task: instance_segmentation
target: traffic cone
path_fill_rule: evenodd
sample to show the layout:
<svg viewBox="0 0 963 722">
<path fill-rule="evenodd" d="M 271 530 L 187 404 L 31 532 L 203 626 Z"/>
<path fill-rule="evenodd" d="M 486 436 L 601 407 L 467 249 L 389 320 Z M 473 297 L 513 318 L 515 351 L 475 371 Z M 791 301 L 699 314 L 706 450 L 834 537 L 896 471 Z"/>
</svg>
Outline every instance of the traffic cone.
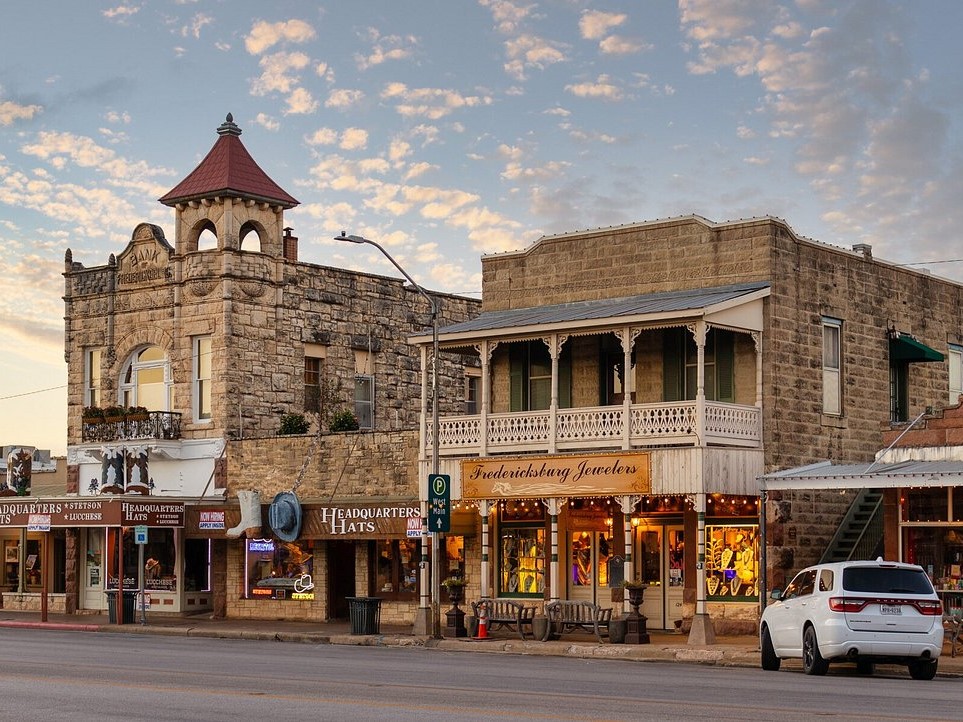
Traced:
<svg viewBox="0 0 963 722">
<path fill-rule="evenodd" d="M 488 638 L 488 621 L 487 608 L 485 605 L 481 605 L 478 620 L 478 631 L 475 639 L 482 640 Z"/>
</svg>

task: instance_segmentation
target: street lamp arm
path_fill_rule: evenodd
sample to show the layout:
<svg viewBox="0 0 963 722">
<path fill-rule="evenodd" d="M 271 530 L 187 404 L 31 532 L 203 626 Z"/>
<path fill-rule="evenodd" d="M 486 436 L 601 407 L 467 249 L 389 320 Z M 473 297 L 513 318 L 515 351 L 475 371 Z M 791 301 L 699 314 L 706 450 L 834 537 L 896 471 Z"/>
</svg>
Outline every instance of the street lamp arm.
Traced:
<svg viewBox="0 0 963 722">
<path fill-rule="evenodd" d="M 435 299 L 426 292 L 408 273 L 382 246 L 376 242 L 358 235 L 348 235 L 343 232 L 340 236 L 335 236 L 334 240 L 370 245 L 378 249 L 420 294 L 426 299 L 430 306 L 432 317 L 437 316 L 437 308 Z"/>
</svg>

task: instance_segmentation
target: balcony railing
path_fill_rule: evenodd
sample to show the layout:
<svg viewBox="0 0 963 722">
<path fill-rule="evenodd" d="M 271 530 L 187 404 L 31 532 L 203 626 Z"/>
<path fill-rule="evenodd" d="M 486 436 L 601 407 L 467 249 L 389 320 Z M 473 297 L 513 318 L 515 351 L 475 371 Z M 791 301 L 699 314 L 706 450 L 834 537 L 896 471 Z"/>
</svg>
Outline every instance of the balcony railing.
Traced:
<svg viewBox="0 0 963 722">
<path fill-rule="evenodd" d="M 559 409 L 556 416 L 554 435 L 554 447 L 559 450 L 590 448 L 623 448 L 628 425 L 627 443 L 629 447 L 642 447 L 698 444 L 698 409 L 695 401 L 657 404 L 637 404 L 629 407 L 629 419 L 626 423 L 624 407 L 612 406 Z M 487 414 L 487 452 L 548 451 L 552 445 L 552 416 L 548 410 Z M 705 444 L 747 447 L 759 447 L 761 443 L 761 413 L 759 407 L 713 402 L 706 402 L 705 407 Z M 439 420 L 439 452 L 450 455 L 477 452 L 482 446 L 482 417 L 478 415 L 445 417 Z M 431 431 L 428 427 L 426 442 L 429 448 L 432 442 Z"/>
<path fill-rule="evenodd" d="M 147 413 L 145 418 L 137 417 L 128 417 L 115 421 L 100 421 L 93 423 L 82 420 L 82 443 L 100 442 L 133 441 L 142 439 L 175 440 L 181 437 L 181 413 L 151 411 Z"/>
</svg>

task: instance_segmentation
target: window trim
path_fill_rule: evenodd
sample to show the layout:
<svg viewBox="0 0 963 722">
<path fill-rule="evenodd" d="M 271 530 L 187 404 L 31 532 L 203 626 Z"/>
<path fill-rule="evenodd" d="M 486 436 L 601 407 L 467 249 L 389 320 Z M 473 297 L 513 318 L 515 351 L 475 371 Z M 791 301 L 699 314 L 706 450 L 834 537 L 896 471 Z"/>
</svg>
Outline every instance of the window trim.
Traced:
<svg viewBox="0 0 963 722">
<path fill-rule="evenodd" d="M 954 407 L 960 403 L 959 396 L 963 394 L 963 346 L 955 344 L 948 344 L 947 351 L 948 377 L 948 386 L 949 404 Z"/>
<path fill-rule="evenodd" d="M 101 367 L 103 348 L 96 347 L 84 349 L 84 406 L 101 406 L 103 398 L 103 377 Z M 92 372 L 96 371 L 96 375 Z"/>
<path fill-rule="evenodd" d="M 843 415 L 843 405 L 842 360 L 843 356 L 842 343 L 842 320 L 830 317 L 823 317 L 821 323 L 821 349 L 822 389 L 822 412 L 827 415 L 839 417 Z M 834 333 L 835 343 L 835 349 L 827 349 L 827 333 L 830 329 Z M 827 350 L 835 351 L 835 365 L 831 365 L 832 359 L 827 364 Z M 835 404 L 833 400 L 832 391 L 835 396 Z"/>
<path fill-rule="evenodd" d="M 207 386 L 208 404 L 212 407 L 213 395 L 211 387 L 213 376 L 213 340 L 211 335 L 200 335 L 192 338 L 192 361 L 193 365 L 192 382 L 192 396 L 193 400 L 192 407 L 193 419 L 195 423 L 212 423 L 212 408 L 206 408 L 206 416 L 203 407 L 205 381 Z M 205 378 L 201 376 L 201 356 L 203 352 L 200 345 L 205 341 L 208 343 L 209 349 L 206 353 L 210 356 L 208 360 L 208 376 Z"/>
</svg>

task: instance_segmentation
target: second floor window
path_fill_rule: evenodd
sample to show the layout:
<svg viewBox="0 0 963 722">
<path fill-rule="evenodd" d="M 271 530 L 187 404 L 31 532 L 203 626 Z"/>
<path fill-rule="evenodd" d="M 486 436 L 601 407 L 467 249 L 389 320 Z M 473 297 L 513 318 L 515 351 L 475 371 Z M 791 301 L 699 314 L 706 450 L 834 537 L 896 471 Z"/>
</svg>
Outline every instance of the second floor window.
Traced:
<svg viewBox="0 0 963 722">
<path fill-rule="evenodd" d="M 481 391 L 481 376 L 466 370 L 465 385 L 465 414 L 474 415 L 480 413 Z"/>
<path fill-rule="evenodd" d="M 169 361 L 163 349 L 155 346 L 149 346 L 131 355 L 123 367 L 120 384 L 120 403 L 125 406 L 143 406 L 152 411 L 169 411 L 171 407 L 171 391 L 173 386 Z"/>
<path fill-rule="evenodd" d="M 839 319 L 824 318 L 822 322 L 822 335 L 823 339 L 822 352 L 823 413 L 834 415 L 842 415 L 841 339 L 841 327 L 842 323 Z"/>
<path fill-rule="evenodd" d="M 683 328 L 672 328 L 665 331 L 663 366 L 663 398 L 668 402 L 696 399 L 698 383 L 698 349 L 692 334 Z M 735 403 L 735 336 L 733 332 L 719 329 L 710 329 L 707 335 L 703 354 L 704 376 L 704 395 L 707 400 Z"/>
<path fill-rule="evenodd" d="M 209 420 L 211 416 L 212 396 L 211 383 L 212 375 L 211 371 L 212 365 L 212 340 L 210 336 L 201 336 L 194 339 L 194 411 L 196 420 Z"/>
<path fill-rule="evenodd" d="M 373 411 L 374 389 L 374 380 L 372 376 L 360 375 L 355 378 L 355 414 L 358 420 L 360 429 L 369 429 L 373 428 Z"/>
<path fill-rule="evenodd" d="M 954 406 L 959 403 L 959 396 L 963 394 L 963 346 L 950 344 L 948 348 L 949 382 L 949 404 Z"/>
<path fill-rule="evenodd" d="M 323 365 L 323 359 L 317 357 L 305 356 L 304 363 L 304 412 L 321 413 L 322 409 L 322 404 L 321 385 Z"/>
<path fill-rule="evenodd" d="M 101 406 L 101 369 L 102 349 L 88 349 L 85 353 L 85 366 L 84 370 L 85 380 L 85 386 L 84 403 L 88 406 Z"/>
<path fill-rule="evenodd" d="M 547 345 L 541 340 L 513 343 L 510 348 L 510 411 L 529 411 L 549 409 L 551 404 L 552 390 L 552 362 Z M 572 375 L 571 354 L 567 345 L 561 352 L 558 362 L 558 408 L 571 408 L 571 379 Z"/>
</svg>

